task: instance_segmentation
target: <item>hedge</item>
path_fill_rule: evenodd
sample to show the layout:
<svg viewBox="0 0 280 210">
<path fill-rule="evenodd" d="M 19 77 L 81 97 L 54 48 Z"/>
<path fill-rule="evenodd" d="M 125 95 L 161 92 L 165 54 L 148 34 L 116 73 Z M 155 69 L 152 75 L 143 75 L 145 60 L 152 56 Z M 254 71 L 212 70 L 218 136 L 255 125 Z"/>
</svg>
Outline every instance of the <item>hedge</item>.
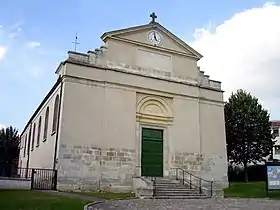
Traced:
<svg viewBox="0 0 280 210">
<path fill-rule="evenodd" d="M 266 173 L 265 166 L 266 165 L 253 165 L 248 167 L 248 181 L 264 181 L 266 180 L 266 176 L 265 171 Z M 244 169 L 241 167 L 229 165 L 228 170 L 228 176 L 229 182 L 241 182 L 245 181 Z"/>
</svg>

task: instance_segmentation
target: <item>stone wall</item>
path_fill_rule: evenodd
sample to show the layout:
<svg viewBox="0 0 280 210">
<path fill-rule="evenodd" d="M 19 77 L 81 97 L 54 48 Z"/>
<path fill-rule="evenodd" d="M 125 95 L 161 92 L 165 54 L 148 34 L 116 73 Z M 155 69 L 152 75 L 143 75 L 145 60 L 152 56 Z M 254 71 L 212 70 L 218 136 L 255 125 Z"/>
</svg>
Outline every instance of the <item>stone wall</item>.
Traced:
<svg viewBox="0 0 280 210">
<path fill-rule="evenodd" d="M 0 177 L 0 189 L 31 189 L 31 181 L 32 180 L 28 179 L 12 178 L 2 177 Z"/>
<path fill-rule="evenodd" d="M 193 185 L 199 186 L 200 182 L 204 189 L 211 190 L 211 181 L 213 181 L 212 187 L 213 189 L 213 195 L 219 196 L 223 195 L 223 189 L 228 187 L 228 180 L 227 171 L 223 169 L 227 167 L 227 160 L 222 157 L 217 155 L 213 156 L 206 156 L 202 154 L 197 153 L 179 152 L 175 152 L 171 157 L 171 168 L 181 168 L 195 176 L 191 176 L 187 173 L 184 174 L 184 179 L 190 182 L 190 178 Z M 175 169 L 170 170 L 170 177 L 174 178 L 177 174 L 182 180 L 182 171 L 178 170 L 177 173 Z M 202 178 L 201 181 L 198 177 Z"/>
<path fill-rule="evenodd" d="M 118 191 L 132 191 L 132 179 L 135 167 L 135 150 L 131 149 L 98 148 L 90 145 L 60 145 L 58 164 L 58 190 L 95 190 Z"/>
<path fill-rule="evenodd" d="M 133 190 L 133 177 L 136 173 L 135 150 L 131 149 L 99 148 L 88 145 L 68 145 L 62 144 L 59 149 L 58 170 L 58 190 L 71 190 L 91 191 L 96 190 L 130 192 Z M 166 169 L 170 169 L 169 176 L 174 178 L 176 171 L 174 168 L 181 168 L 192 174 L 210 181 L 214 181 L 213 187 L 220 190 L 228 184 L 227 179 L 227 175 L 218 170 L 216 166 L 221 165 L 224 160 L 219 157 L 204 157 L 204 155 L 198 153 L 180 152 L 174 152 L 170 157 L 170 161 Z M 192 176 L 192 180 L 193 184 L 198 184 L 199 179 Z M 208 182 L 202 183 L 208 189 L 210 186 Z M 189 180 L 190 176 L 185 174 L 185 180 Z M 182 176 L 182 172 L 179 172 L 178 176 Z M 216 177 L 218 173 L 221 177 Z"/>
<path fill-rule="evenodd" d="M 203 161 L 203 157 L 202 154 L 197 153 L 181 152 L 176 152 L 172 155 L 171 160 L 171 162 L 172 168 L 181 168 L 191 173 L 195 173 L 194 174 L 198 173 L 201 169 Z"/>
<path fill-rule="evenodd" d="M 228 180 L 227 169 L 228 165 L 226 157 L 221 156 L 217 155 L 211 155 L 213 156 L 208 156 L 204 161 L 202 165 L 201 172 L 200 170 L 199 176 L 204 179 L 209 180 L 213 180 L 214 182 L 214 188 L 219 189 L 223 189 L 228 187 L 229 185 Z"/>
</svg>

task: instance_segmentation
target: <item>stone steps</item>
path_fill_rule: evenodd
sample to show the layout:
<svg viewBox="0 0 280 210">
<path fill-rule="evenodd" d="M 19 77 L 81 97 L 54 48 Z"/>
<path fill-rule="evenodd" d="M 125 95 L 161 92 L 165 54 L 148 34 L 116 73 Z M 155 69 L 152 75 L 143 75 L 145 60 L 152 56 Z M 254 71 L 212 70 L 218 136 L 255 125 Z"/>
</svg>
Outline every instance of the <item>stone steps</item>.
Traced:
<svg viewBox="0 0 280 210">
<path fill-rule="evenodd" d="M 183 184 L 179 181 L 173 181 L 169 182 L 165 181 L 155 181 L 156 184 Z"/>
<path fill-rule="evenodd" d="M 200 196 L 202 195 L 196 192 L 191 193 L 187 192 L 156 192 L 155 196 Z"/>
<path fill-rule="evenodd" d="M 199 192 L 198 190 L 192 189 L 185 189 L 181 188 L 177 189 L 178 188 L 156 188 L 156 191 L 159 192 L 188 192 L 190 193 L 195 192 Z"/>
<path fill-rule="evenodd" d="M 208 198 L 210 197 L 202 193 L 200 195 L 199 190 L 200 189 L 190 189 L 190 186 L 185 184 L 186 185 L 184 185 L 177 180 L 172 180 L 164 179 L 166 180 L 160 179 L 162 180 L 156 180 L 154 184 L 155 184 L 155 198 L 170 199 L 193 199 L 204 198 Z"/>
<path fill-rule="evenodd" d="M 174 188 L 164 189 L 156 188 L 155 194 L 157 195 L 164 196 L 162 195 L 170 196 L 174 196 L 176 195 L 181 196 L 196 195 L 200 195 L 199 191 L 198 190 L 182 189 L 172 189 Z"/>
<path fill-rule="evenodd" d="M 212 197 L 208 196 L 202 195 L 197 196 L 190 195 L 186 196 L 155 196 L 155 199 L 208 199 Z"/>
<path fill-rule="evenodd" d="M 156 188 L 163 189 L 171 189 L 169 188 L 176 189 L 185 189 L 194 190 L 194 188 L 190 188 L 190 186 L 188 185 L 179 184 L 177 185 L 157 185 L 156 183 Z"/>
<path fill-rule="evenodd" d="M 157 184 L 155 185 L 159 188 L 168 188 L 172 187 L 170 188 L 184 189 L 191 189 L 189 186 L 189 185 L 178 184 L 174 185 L 162 185 Z"/>
</svg>

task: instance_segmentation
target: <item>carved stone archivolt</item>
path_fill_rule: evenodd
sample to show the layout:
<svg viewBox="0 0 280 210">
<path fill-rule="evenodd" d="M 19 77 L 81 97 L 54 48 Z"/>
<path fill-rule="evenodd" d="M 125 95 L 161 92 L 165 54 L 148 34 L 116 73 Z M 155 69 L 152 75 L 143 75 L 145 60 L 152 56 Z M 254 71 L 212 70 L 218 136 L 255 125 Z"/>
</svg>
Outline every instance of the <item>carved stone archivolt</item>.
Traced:
<svg viewBox="0 0 280 210">
<path fill-rule="evenodd" d="M 160 97 L 146 96 L 141 99 L 137 104 L 137 111 L 136 115 L 138 121 L 146 123 L 161 124 L 169 124 L 173 122 L 173 113 L 170 107 L 166 101 L 162 98 Z"/>
</svg>

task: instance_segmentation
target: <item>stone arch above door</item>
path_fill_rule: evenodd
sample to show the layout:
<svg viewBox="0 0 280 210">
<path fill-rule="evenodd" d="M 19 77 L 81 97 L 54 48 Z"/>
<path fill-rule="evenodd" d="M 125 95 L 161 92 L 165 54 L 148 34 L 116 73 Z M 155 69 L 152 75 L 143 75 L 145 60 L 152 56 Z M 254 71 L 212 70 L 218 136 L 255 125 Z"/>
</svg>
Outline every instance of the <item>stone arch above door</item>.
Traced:
<svg viewBox="0 0 280 210">
<path fill-rule="evenodd" d="M 146 96 L 139 100 L 137 104 L 137 110 L 136 114 L 137 118 L 138 121 L 146 123 L 161 124 L 169 124 L 173 122 L 173 113 L 171 108 L 168 104 L 164 99 L 160 97 L 150 96 Z"/>
</svg>

